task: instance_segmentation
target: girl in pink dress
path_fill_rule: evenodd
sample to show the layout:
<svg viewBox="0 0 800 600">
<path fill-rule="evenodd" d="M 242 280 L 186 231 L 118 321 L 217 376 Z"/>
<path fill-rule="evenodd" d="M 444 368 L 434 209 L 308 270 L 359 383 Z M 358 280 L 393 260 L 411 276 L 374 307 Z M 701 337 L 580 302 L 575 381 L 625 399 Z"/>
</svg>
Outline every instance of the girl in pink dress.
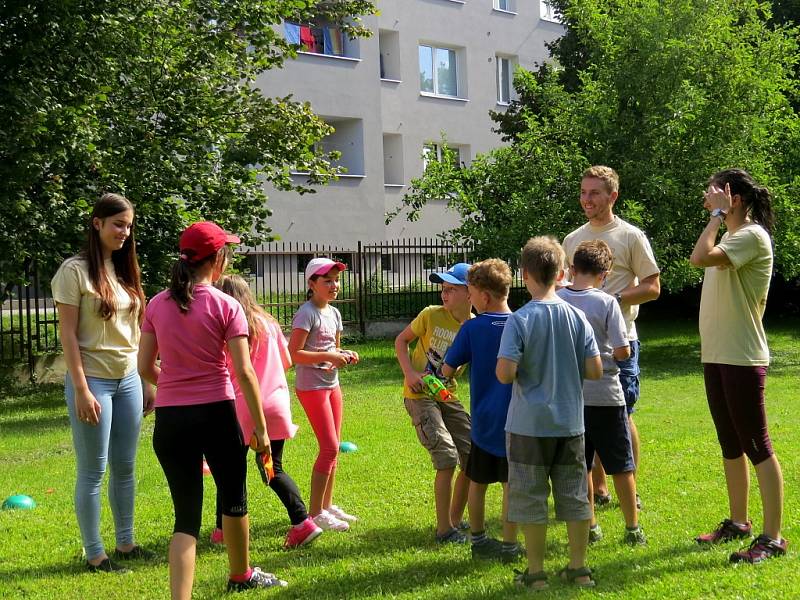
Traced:
<svg viewBox="0 0 800 600">
<path fill-rule="evenodd" d="M 246 280 L 236 274 L 221 277 L 216 286 L 241 304 L 248 324 L 250 356 L 260 387 L 262 403 L 272 455 L 274 473 L 268 484 L 284 505 L 292 525 L 286 537 L 285 547 L 292 548 L 308 544 L 323 532 L 309 516 L 297 486 L 293 479 L 283 470 L 282 455 L 285 441 L 293 437 L 298 427 L 292 423 L 289 390 L 285 374 L 292 364 L 286 339 L 277 321 L 260 307 L 253 296 Z M 236 377 L 231 375 L 236 396 L 235 403 L 236 413 L 245 441 L 249 440 L 253 433 L 255 425 Z M 217 525 L 211 536 L 212 543 L 223 542 L 221 500 L 218 494 L 217 503 Z"/>
</svg>

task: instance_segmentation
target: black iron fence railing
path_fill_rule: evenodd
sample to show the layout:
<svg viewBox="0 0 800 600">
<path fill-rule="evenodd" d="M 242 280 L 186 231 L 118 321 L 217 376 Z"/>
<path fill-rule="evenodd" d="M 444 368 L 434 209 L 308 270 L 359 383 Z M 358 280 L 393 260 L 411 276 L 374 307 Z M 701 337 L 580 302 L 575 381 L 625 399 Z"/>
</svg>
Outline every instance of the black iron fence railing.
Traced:
<svg viewBox="0 0 800 600">
<path fill-rule="evenodd" d="M 359 243 L 350 247 L 318 244 L 285 242 L 272 243 L 241 251 L 252 290 L 260 304 L 277 319 L 284 329 L 289 329 L 295 312 L 306 299 L 305 267 L 312 258 L 319 256 L 329 257 L 345 263 L 348 268 L 340 276 L 340 294 L 335 304 L 342 314 L 344 322 L 364 334 L 369 322 L 412 319 L 426 305 L 440 303 L 439 285 L 429 283 L 429 274 L 441 271 L 458 262 L 472 262 L 480 259 L 471 245 L 453 245 L 437 239 L 412 239 L 374 243 Z M 26 272 L 27 285 L 2 285 L 0 329 L 0 362 L 26 362 L 32 375 L 36 356 L 60 350 L 56 313 L 49 286 L 52 273 L 39 273 L 33 265 Z M 510 303 L 513 309 L 528 301 L 519 273 L 515 273 Z"/>
</svg>

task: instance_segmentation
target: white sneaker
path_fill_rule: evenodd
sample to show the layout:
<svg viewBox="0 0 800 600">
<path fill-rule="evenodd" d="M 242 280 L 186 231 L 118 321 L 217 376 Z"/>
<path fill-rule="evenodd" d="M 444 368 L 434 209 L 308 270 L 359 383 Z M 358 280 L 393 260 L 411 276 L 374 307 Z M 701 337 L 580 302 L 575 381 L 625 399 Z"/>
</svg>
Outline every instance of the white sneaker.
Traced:
<svg viewBox="0 0 800 600">
<path fill-rule="evenodd" d="M 332 505 L 326 510 L 337 519 L 349 522 L 355 522 L 359 519 L 356 516 L 349 514 L 344 511 L 339 507 L 335 505 Z"/>
<path fill-rule="evenodd" d="M 323 509 L 318 515 L 313 518 L 313 519 L 317 526 L 323 530 L 340 531 L 345 531 L 349 530 L 349 524 L 345 521 L 337 518 L 327 511 Z"/>
</svg>

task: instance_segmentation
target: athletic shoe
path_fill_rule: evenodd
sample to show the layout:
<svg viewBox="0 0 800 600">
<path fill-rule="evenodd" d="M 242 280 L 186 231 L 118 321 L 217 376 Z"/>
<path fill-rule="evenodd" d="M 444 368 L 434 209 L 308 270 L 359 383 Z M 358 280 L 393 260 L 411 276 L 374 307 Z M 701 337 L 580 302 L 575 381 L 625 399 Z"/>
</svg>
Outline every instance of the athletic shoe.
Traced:
<svg viewBox="0 0 800 600">
<path fill-rule="evenodd" d="M 754 564 L 760 563 L 767 559 L 779 556 L 785 555 L 788 544 L 787 539 L 775 540 L 763 534 L 754 539 L 748 548 L 731 554 L 730 558 L 730 562 L 734 563 L 743 562 Z"/>
<path fill-rule="evenodd" d="M 731 519 L 725 519 L 720 524 L 713 532 L 696 536 L 695 541 L 699 544 L 712 544 L 723 543 L 738 539 L 749 538 L 752 534 L 752 526 L 749 521 L 744 525 L 735 524 Z"/>
<path fill-rule="evenodd" d="M 214 528 L 210 535 L 210 543 L 216 545 L 220 545 L 224 543 L 223 530 L 219 528 Z"/>
<path fill-rule="evenodd" d="M 309 517 L 299 524 L 290 528 L 286 536 L 284 544 L 284 548 L 295 548 L 309 544 L 324 532 L 315 522 L 312 518 Z"/>
<path fill-rule="evenodd" d="M 638 528 L 632 530 L 626 528 L 625 534 L 623 539 L 626 544 L 634 546 L 639 545 L 646 545 L 647 541 L 646 537 L 641 527 L 636 527 Z"/>
<path fill-rule="evenodd" d="M 456 526 L 457 529 L 461 531 L 466 531 L 470 530 L 470 526 L 469 522 L 465 520 L 461 520 Z"/>
<path fill-rule="evenodd" d="M 503 543 L 500 551 L 500 559 L 502 563 L 507 564 L 515 562 L 524 557 L 526 553 L 524 548 L 517 543 L 510 547 Z"/>
<path fill-rule="evenodd" d="M 590 527 L 588 537 L 588 542 L 590 545 L 600 541 L 604 536 L 601 528 L 599 524 L 594 525 Z"/>
<path fill-rule="evenodd" d="M 86 564 L 88 571 L 93 573 L 97 572 L 116 573 L 120 574 L 129 573 L 130 569 L 113 562 L 107 557 L 101 561 L 98 565 L 93 565 L 88 562 Z"/>
<path fill-rule="evenodd" d="M 451 543 L 456 544 L 463 544 L 467 542 L 467 536 L 454 527 L 448 531 L 443 534 L 436 534 L 436 542 L 440 544 L 447 544 Z"/>
<path fill-rule="evenodd" d="M 473 559 L 493 560 L 502 558 L 501 557 L 502 542 L 496 539 L 487 537 L 481 542 L 471 544 L 471 554 Z"/>
<path fill-rule="evenodd" d="M 325 510 L 337 519 L 349 522 L 355 522 L 358 520 L 356 516 L 347 513 L 340 508 L 336 505 L 332 505 Z"/>
<path fill-rule="evenodd" d="M 327 511 L 323 509 L 317 516 L 313 517 L 313 520 L 316 525 L 324 531 L 330 530 L 333 531 L 341 531 L 341 532 L 349 530 L 349 523 L 346 521 L 340 520 Z"/>
<path fill-rule="evenodd" d="M 594 502 L 596 507 L 603 507 L 609 505 L 611 501 L 611 494 L 594 494 Z"/>
<path fill-rule="evenodd" d="M 113 556 L 114 558 L 120 560 L 152 560 L 156 558 L 155 553 L 138 545 L 134 545 L 132 549 L 128 551 L 122 551 L 118 549 L 114 549 Z"/>
<path fill-rule="evenodd" d="M 233 591 L 237 592 L 257 588 L 285 587 L 288 585 L 286 581 L 279 579 L 272 573 L 265 573 L 258 567 L 254 567 L 249 580 L 243 582 L 239 582 L 229 579 L 227 586 L 227 592 Z"/>
</svg>

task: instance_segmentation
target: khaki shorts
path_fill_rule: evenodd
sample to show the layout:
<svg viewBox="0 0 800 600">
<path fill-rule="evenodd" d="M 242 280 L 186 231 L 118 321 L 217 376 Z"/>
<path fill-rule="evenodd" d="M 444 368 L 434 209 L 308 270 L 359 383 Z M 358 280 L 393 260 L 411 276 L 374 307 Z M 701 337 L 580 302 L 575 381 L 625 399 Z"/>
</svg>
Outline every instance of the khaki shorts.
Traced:
<svg viewBox="0 0 800 600">
<path fill-rule="evenodd" d="M 430 454 L 433 465 L 436 470 L 443 470 L 453 468 L 460 464 L 462 468 L 466 466 L 471 444 L 471 421 L 463 406 L 458 402 L 444 402 L 428 399 L 411 399 L 405 398 L 404 403 L 422 445 Z"/>
</svg>

